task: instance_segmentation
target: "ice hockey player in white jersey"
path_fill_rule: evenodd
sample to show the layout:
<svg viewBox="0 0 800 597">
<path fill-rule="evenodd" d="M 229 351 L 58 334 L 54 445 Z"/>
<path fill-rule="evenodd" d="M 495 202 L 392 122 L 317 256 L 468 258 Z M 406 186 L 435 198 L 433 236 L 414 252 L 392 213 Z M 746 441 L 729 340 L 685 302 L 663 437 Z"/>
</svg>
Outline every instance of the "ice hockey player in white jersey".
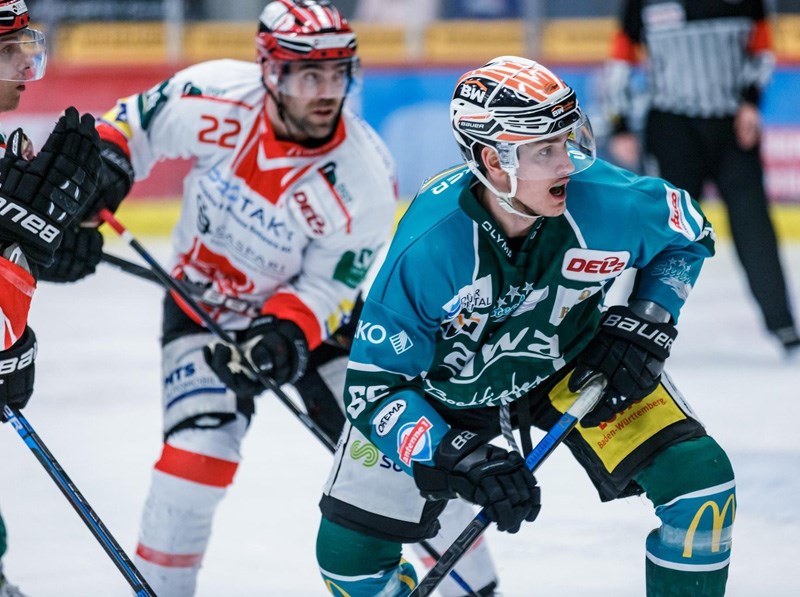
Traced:
<svg viewBox="0 0 800 597">
<path fill-rule="evenodd" d="M 338 10 L 327 1 L 275 0 L 263 8 L 256 37 L 257 63 L 221 59 L 191 66 L 143 93 L 120 99 L 98 124 L 104 160 L 117 175 L 102 181 L 97 208 L 116 209 L 135 181 L 146 177 L 157 160 L 189 157 L 194 163 L 185 179 L 181 214 L 172 236 L 171 274 L 198 290 L 198 299 L 222 328 L 234 333 L 247 358 L 279 384 L 294 383 L 316 423 L 336 440 L 345 420 L 333 397 L 341 394 L 349 342 L 332 342 L 334 333 L 350 320 L 363 279 L 381 246 L 389 240 L 396 208 L 396 181 L 393 160 L 375 131 L 343 105 L 359 70 L 355 35 Z M 240 460 L 240 446 L 255 409 L 254 398 L 264 386 L 242 371 L 238 350 L 214 340 L 180 299 L 167 294 L 164 301 L 162 346 L 164 441 L 142 517 L 136 564 L 160 597 L 192 596 L 211 533 L 213 514 L 233 480 Z M 93 272 L 100 258 L 102 238 L 96 229 L 81 227 L 66 238 L 63 257 L 44 273 L 49 281 L 74 281 Z M 494 572 L 485 546 L 475 552 L 474 573 L 460 572 L 476 588 L 495 586 Z M 454 509 L 454 531 L 460 530 L 473 513 L 465 502 Z M 268 573 L 264 573 L 265 593 L 269 594 Z M 308 433 L 298 424 L 298 435 Z"/>
</svg>

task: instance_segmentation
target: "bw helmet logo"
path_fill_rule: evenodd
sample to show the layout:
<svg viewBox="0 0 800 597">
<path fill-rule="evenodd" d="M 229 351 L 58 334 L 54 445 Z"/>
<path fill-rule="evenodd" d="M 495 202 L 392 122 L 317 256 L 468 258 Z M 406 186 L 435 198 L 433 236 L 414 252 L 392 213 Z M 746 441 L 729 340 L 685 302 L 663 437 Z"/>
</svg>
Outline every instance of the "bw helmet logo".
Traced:
<svg viewBox="0 0 800 597">
<path fill-rule="evenodd" d="M 487 88 L 480 80 L 470 79 L 462 83 L 459 89 L 459 95 L 473 103 L 482 104 L 486 96 Z"/>
<path fill-rule="evenodd" d="M 575 107 L 575 101 L 571 101 L 563 104 L 555 105 L 551 110 L 552 117 L 557 117 L 571 110 Z"/>
</svg>

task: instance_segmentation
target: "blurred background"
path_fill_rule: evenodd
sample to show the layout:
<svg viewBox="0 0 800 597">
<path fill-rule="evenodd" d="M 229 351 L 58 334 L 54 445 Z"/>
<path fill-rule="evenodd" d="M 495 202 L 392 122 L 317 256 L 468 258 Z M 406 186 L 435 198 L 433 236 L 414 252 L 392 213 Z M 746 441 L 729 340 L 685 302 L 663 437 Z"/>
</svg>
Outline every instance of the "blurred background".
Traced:
<svg viewBox="0 0 800 597">
<path fill-rule="evenodd" d="M 545 63 L 576 89 L 602 144 L 606 126 L 599 105 L 600 68 L 607 54 L 619 4 L 618 0 L 341 0 L 334 2 L 349 19 L 357 34 L 363 67 L 363 83 L 349 104 L 374 126 L 387 143 L 397 162 L 401 198 L 411 199 L 424 178 L 460 160 L 448 123 L 448 103 L 457 76 L 497 55 L 512 54 L 533 58 Z M 38 147 L 60 111 L 70 104 L 99 116 L 112 106 L 116 99 L 145 90 L 188 64 L 219 58 L 255 60 L 254 39 L 258 16 L 267 0 L 27 0 L 37 28 L 45 30 L 50 45 L 46 81 L 29 85 L 17 112 L 3 116 L 3 131 L 24 125 Z M 763 146 L 768 192 L 774 206 L 773 214 L 781 240 L 800 240 L 800 37 L 800 0 L 771 0 L 773 33 L 778 65 L 762 105 L 765 130 Z M 123 203 L 129 227 L 139 233 L 165 234 L 174 221 L 185 163 L 160 164 L 148 180 L 136 184 L 133 201 Z M 706 209 L 723 237 L 725 218 L 713 217 L 720 204 L 711 202 Z"/>
</svg>

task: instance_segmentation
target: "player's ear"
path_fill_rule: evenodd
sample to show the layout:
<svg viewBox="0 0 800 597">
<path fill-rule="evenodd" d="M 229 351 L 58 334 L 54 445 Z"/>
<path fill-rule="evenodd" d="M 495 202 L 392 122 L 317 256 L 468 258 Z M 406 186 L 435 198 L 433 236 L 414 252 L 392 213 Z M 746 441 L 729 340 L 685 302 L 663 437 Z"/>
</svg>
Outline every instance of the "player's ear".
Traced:
<svg viewBox="0 0 800 597">
<path fill-rule="evenodd" d="M 480 152 L 480 156 L 483 169 L 488 179 L 498 190 L 509 189 L 509 180 L 508 175 L 501 167 L 499 155 L 494 147 L 483 146 Z"/>
</svg>

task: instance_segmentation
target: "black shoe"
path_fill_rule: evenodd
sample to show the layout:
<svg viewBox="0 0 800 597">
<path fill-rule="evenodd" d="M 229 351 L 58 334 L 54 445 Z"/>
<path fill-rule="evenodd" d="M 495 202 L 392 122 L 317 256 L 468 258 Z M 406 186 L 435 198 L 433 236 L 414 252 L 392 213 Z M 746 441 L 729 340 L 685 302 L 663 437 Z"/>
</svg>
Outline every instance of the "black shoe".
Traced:
<svg viewBox="0 0 800 597">
<path fill-rule="evenodd" d="M 784 350 L 785 355 L 788 359 L 793 360 L 800 358 L 800 336 L 795 328 L 790 326 L 771 331 L 782 345 Z"/>
</svg>

